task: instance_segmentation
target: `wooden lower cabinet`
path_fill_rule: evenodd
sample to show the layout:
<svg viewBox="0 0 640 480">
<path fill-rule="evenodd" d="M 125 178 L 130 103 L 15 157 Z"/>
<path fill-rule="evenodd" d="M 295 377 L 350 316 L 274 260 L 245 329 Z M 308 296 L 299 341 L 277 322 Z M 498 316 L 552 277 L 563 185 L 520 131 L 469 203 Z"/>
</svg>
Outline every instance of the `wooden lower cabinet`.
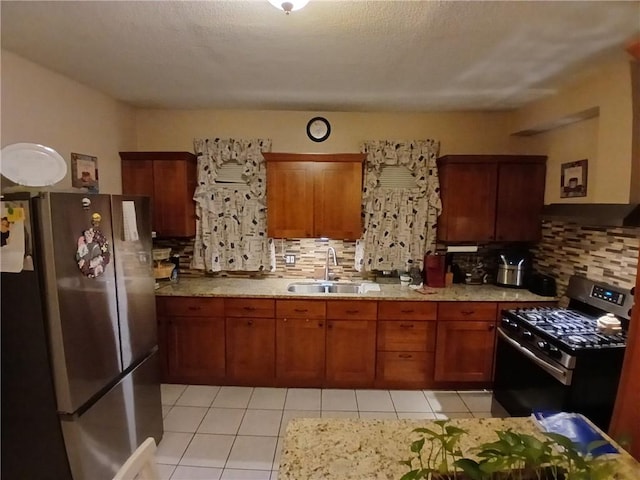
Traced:
<svg viewBox="0 0 640 480">
<path fill-rule="evenodd" d="M 224 308 L 226 319 L 226 341 L 227 383 L 252 386 L 275 386 L 275 354 L 276 350 L 275 339 L 275 300 L 259 298 L 226 298 Z"/>
<path fill-rule="evenodd" d="M 364 388 L 373 386 L 375 374 L 376 348 L 376 320 L 327 320 L 325 385 L 333 387 Z"/>
<path fill-rule="evenodd" d="M 167 377 L 170 382 L 205 384 L 218 381 L 225 378 L 225 323 L 223 318 L 178 316 L 164 318 L 162 321 L 166 345 Z"/>
<path fill-rule="evenodd" d="M 444 321 L 438 323 L 435 360 L 435 382 L 491 382 L 492 376 L 495 335 L 495 320 L 490 321 Z"/>
<path fill-rule="evenodd" d="M 227 377 L 230 382 L 240 385 L 257 386 L 270 386 L 275 384 L 275 318 L 240 318 L 226 317 Z"/>
<path fill-rule="evenodd" d="M 293 300 L 277 300 L 276 305 L 276 381 L 278 385 L 284 386 L 307 387 L 318 387 L 322 385 L 324 379 L 325 363 L 326 307 L 325 301 Z"/>
<path fill-rule="evenodd" d="M 225 348 L 225 323 L 223 315 L 223 300 L 218 298 L 172 297 L 158 297 L 157 301 L 158 319 L 158 338 L 162 369 L 163 382 L 176 383 L 213 384 L 223 381 L 226 375 Z"/>
<path fill-rule="evenodd" d="M 434 355 L 436 336 L 437 303 L 420 301 L 380 301 L 378 308 L 378 322 L 376 376 L 375 386 L 382 388 L 428 388 L 433 384 L 434 368 Z"/>
<path fill-rule="evenodd" d="M 497 304 L 493 302 L 441 302 L 438 306 L 438 320 L 435 361 L 435 382 L 475 382 L 488 383 L 492 381 L 497 309 Z"/>
</svg>

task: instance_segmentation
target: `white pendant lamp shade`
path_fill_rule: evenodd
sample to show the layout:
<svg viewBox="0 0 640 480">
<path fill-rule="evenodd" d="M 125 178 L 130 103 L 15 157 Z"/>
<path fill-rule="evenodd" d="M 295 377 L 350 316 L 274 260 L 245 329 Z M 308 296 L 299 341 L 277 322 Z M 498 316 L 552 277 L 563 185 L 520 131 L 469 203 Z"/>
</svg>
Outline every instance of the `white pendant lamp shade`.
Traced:
<svg viewBox="0 0 640 480">
<path fill-rule="evenodd" d="M 272 5 L 288 14 L 293 11 L 296 11 L 304 7 L 310 0 L 291 0 L 287 1 L 277 0 L 268 0 Z"/>
</svg>

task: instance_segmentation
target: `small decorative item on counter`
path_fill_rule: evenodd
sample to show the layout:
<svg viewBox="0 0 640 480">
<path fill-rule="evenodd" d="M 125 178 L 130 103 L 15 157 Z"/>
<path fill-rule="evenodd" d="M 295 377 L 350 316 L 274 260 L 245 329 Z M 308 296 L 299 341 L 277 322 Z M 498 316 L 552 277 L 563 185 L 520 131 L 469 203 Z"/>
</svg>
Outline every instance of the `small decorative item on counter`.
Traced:
<svg viewBox="0 0 640 480">
<path fill-rule="evenodd" d="M 400 280 L 401 286 L 409 286 L 412 280 L 411 276 L 404 274 L 402 275 L 400 275 Z"/>
<path fill-rule="evenodd" d="M 173 254 L 170 260 L 173 264 L 175 266 L 171 273 L 171 274 L 170 278 L 171 282 L 178 282 L 179 264 L 180 258 L 179 254 Z"/>
<path fill-rule="evenodd" d="M 451 271 L 451 266 L 449 266 L 448 268 L 447 266 L 447 271 L 445 275 L 445 287 L 450 287 L 453 283 L 454 274 Z"/>
</svg>

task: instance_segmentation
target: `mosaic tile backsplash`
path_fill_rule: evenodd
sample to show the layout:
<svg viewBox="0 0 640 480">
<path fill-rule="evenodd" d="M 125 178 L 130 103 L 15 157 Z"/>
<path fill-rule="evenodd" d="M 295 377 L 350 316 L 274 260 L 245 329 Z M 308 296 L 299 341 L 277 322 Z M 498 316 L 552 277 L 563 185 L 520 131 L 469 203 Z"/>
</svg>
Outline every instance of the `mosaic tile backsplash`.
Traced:
<svg viewBox="0 0 640 480">
<path fill-rule="evenodd" d="M 275 272 L 223 272 L 206 274 L 201 270 L 190 269 L 189 265 L 193 254 L 193 239 L 156 239 L 153 247 L 160 248 L 172 248 L 172 254 L 180 254 L 180 276 L 213 276 L 244 277 L 257 276 L 281 278 L 322 278 L 328 246 L 335 248 L 338 265 L 330 264 L 330 270 L 338 279 L 351 279 L 362 278 L 359 272 L 354 269 L 355 257 L 355 242 L 332 240 L 308 239 L 297 239 L 275 240 L 276 266 Z M 295 255 L 295 265 L 285 265 L 285 255 Z"/>
<path fill-rule="evenodd" d="M 564 295 L 571 275 L 581 275 L 597 281 L 601 281 L 624 288 L 632 288 L 635 284 L 640 242 L 640 228 L 596 227 L 582 226 L 570 223 L 543 221 L 542 240 L 531 250 L 534 255 L 533 265 L 535 270 L 556 277 L 559 296 Z"/>
<path fill-rule="evenodd" d="M 622 228 L 590 227 L 560 222 L 543 222 L 542 241 L 530 248 L 533 258 L 533 270 L 553 276 L 557 281 L 559 297 L 564 295 L 570 276 L 576 274 L 626 288 L 634 287 L 640 243 L 640 228 Z M 331 265 L 331 271 L 336 277 L 346 280 L 363 278 L 354 268 L 355 242 L 313 239 L 299 239 L 275 240 L 276 260 L 276 271 L 259 274 L 252 272 L 222 272 L 215 274 L 206 274 L 202 271 L 189 269 L 193 248 L 193 239 L 161 239 L 154 242 L 156 247 L 172 247 L 172 252 L 180 255 L 180 276 L 213 276 L 248 277 L 257 275 L 280 278 L 322 278 L 328 246 L 335 248 L 338 266 Z M 476 255 L 457 254 L 453 259 L 463 266 L 470 266 L 480 258 L 491 274 L 496 267 L 496 249 L 484 248 Z M 284 255 L 295 255 L 296 265 L 285 265 Z"/>
</svg>

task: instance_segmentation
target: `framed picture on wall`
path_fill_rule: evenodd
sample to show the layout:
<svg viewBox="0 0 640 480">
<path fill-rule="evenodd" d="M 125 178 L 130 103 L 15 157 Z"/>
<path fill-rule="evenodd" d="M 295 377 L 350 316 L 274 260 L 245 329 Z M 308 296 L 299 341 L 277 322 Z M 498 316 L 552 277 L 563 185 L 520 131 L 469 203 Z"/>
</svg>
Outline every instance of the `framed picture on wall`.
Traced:
<svg viewBox="0 0 640 480">
<path fill-rule="evenodd" d="M 587 194 L 588 162 L 587 158 L 579 161 L 570 162 L 561 164 L 561 188 L 560 197 L 562 198 L 575 197 L 585 197 Z"/>
<path fill-rule="evenodd" d="M 72 179 L 72 187 L 88 188 L 91 193 L 99 193 L 99 183 L 98 176 L 97 157 L 81 154 L 71 153 Z"/>
</svg>

